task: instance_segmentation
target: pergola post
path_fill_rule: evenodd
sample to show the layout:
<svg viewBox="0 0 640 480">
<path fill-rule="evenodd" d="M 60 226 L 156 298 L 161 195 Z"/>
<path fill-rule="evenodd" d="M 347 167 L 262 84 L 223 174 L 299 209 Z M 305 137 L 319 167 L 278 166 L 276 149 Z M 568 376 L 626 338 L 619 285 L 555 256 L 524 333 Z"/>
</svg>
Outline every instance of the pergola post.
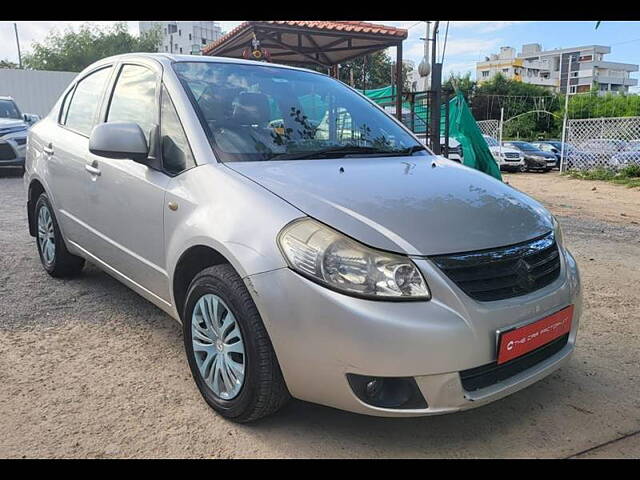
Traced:
<svg viewBox="0 0 640 480">
<path fill-rule="evenodd" d="M 402 73 L 402 53 L 402 41 L 397 43 L 396 52 L 396 115 L 398 120 L 402 121 L 402 92 L 403 88 Z"/>
</svg>

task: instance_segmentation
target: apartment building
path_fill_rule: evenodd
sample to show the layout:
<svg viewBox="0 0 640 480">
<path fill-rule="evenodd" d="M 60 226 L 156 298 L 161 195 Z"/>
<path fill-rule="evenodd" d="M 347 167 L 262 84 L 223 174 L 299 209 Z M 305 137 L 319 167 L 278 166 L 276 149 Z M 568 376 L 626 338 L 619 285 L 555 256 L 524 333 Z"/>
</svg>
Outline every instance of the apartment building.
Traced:
<svg viewBox="0 0 640 480">
<path fill-rule="evenodd" d="M 476 78 L 479 83 L 490 81 L 498 72 L 507 78 L 545 87 L 557 92 L 573 94 L 587 92 L 595 85 L 602 94 L 609 92 L 616 93 L 628 93 L 629 87 L 638 85 L 638 80 L 630 76 L 632 72 L 637 72 L 639 68 L 637 64 L 622 63 L 605 60 L 604 56 L 612 52 L 610 47 L 598 45 L 575 47 L 543 51 L 539 43 L 523 45 L 519 55 L 513 47 L 501 47 L 500 52 L 489 56 L 484 61 L 476 63 Z"/>
<path fill-rule="evenodd" d="M 221 37 L 223 33 L 219 24 L 213 21 L 140 21 L 139 28 L 141 33 L 148 31 L 157 26 L 161 28 L 162 40 L 158 48 L 159 52 L 190 54 L 200 55 L 203 46 Z"/>
</svg>

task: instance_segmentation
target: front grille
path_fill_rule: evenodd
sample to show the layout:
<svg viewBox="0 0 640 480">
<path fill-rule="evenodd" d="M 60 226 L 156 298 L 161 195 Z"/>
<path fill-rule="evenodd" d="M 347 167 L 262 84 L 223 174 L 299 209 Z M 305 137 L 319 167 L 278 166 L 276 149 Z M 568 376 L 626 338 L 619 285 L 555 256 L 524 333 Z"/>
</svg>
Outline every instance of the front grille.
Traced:
<svg viewBox="0 0 640 480">
<path fill-rule="evenodd" d="M 562 350 L 568 341 L 569 333 L 568 333 L 522 356 L 500 365 L 495 362 L 478 367 L 459 372 L 464 391 L 472 391 L 487 387 L 511 377 L 532 367 Z"/>
<path fill-rule="evenodd" d="M 8 144 L 4 142 L 0 143 L 0 160 L 11 160 L 16 158 L 15 152 L 11 146 Z"/>
<path fill-rule="evenodd" d="M 505 152 L 504 155 L 506 159 L 514 159 L 518 160 L 520 158 L 520 154 L 513 152 Z"/>
<path fill-rule="evenodd" d="M 501 248 L 464 253 L 429 257 L 456 285 L 472 298 L 481 301 L 495 301 L 523 295 L 537 290 L 549 284 L 558 278 L 560 270 L 559 251 L 552 231 L 536 239 Z"/>
</svg>

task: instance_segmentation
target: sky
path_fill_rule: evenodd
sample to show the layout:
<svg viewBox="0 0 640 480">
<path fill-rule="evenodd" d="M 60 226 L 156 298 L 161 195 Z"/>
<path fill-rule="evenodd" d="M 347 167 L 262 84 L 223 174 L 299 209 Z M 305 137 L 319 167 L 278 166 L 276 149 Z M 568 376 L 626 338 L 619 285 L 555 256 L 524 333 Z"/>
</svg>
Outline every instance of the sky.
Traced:
<svg viewBox="0 0 640 480">
<path fill-rule="evenodd" d="M 540 43 L 545 50 L 595 44 L 610 46 L 613 52 L 604 58 L 611 61 L 640 64 L 640 21 L 603 21 L 597 31 L 593 21 L 450 21 L 446 48 L 443 78 L 447 78 L 451 72 L 458 73 L 470 72 L 475 79 L 475 63 L 498 51 L 501 46 L 513 46 L 520 52 L 522 44 L 531 43 Z M 29 52 L 32 41 L 42 42 L 53 27 L 63 31 L 67 26 L 76 29 L 84 22 L 74 21 L 21 21 L 17 22 L 22 52 Z M 425 36 L 425 23 L 416 21 L 384 21 L 374 20 L 370 22 L 405 28 L 409 28 L 409 37 L 403 44 L 404 57 L 418 64 L 423 56 L 424 45 L 420 38 Z M 0 60 L 5 59 L 17 62 L 18 59 L 13 22 L 0 22 Z M 220 21 L 223 31 L 228 31 L 241 23 L 241 21 Z M 138 21 L 128 21 L 130 33 L 138 34 Z M 444 41 L 444 34 L 447 21 L 441 21 L 440 46 Z M 115 22 L 92 22 L 98 24 L 111 24 Z M 640 93 L 640 87 L 634 87 L 635 93 Z M 389 53 L 395 58 L 394 48 Z M 631 77 L 639 78 L 637 71 Z"/>
</svg>

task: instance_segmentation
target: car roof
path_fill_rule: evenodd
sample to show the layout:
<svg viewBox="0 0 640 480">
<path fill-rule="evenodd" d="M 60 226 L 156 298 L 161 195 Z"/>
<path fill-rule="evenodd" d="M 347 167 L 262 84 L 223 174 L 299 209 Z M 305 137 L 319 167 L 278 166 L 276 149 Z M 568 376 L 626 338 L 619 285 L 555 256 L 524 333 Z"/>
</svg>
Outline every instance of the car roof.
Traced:
<svg viewBox="0 0 640 480">
<path fill-rule="evenodd" d="M 164 65 L 168 65 L 179 62 L 225 63 L 248 65 L 262 66 L 310 72 L 323 75 L 321 73 L 303 68 L 273 63 L 225 57 L 180 54 L 162 53 L 133 52 L 135 53 L 129 53 L 116 55 L 104 58 L 93 63 L 88 68 L 103 63 L 109 63 L 120 60 L 151 59 L 155 60 Z"/>
</svg>

